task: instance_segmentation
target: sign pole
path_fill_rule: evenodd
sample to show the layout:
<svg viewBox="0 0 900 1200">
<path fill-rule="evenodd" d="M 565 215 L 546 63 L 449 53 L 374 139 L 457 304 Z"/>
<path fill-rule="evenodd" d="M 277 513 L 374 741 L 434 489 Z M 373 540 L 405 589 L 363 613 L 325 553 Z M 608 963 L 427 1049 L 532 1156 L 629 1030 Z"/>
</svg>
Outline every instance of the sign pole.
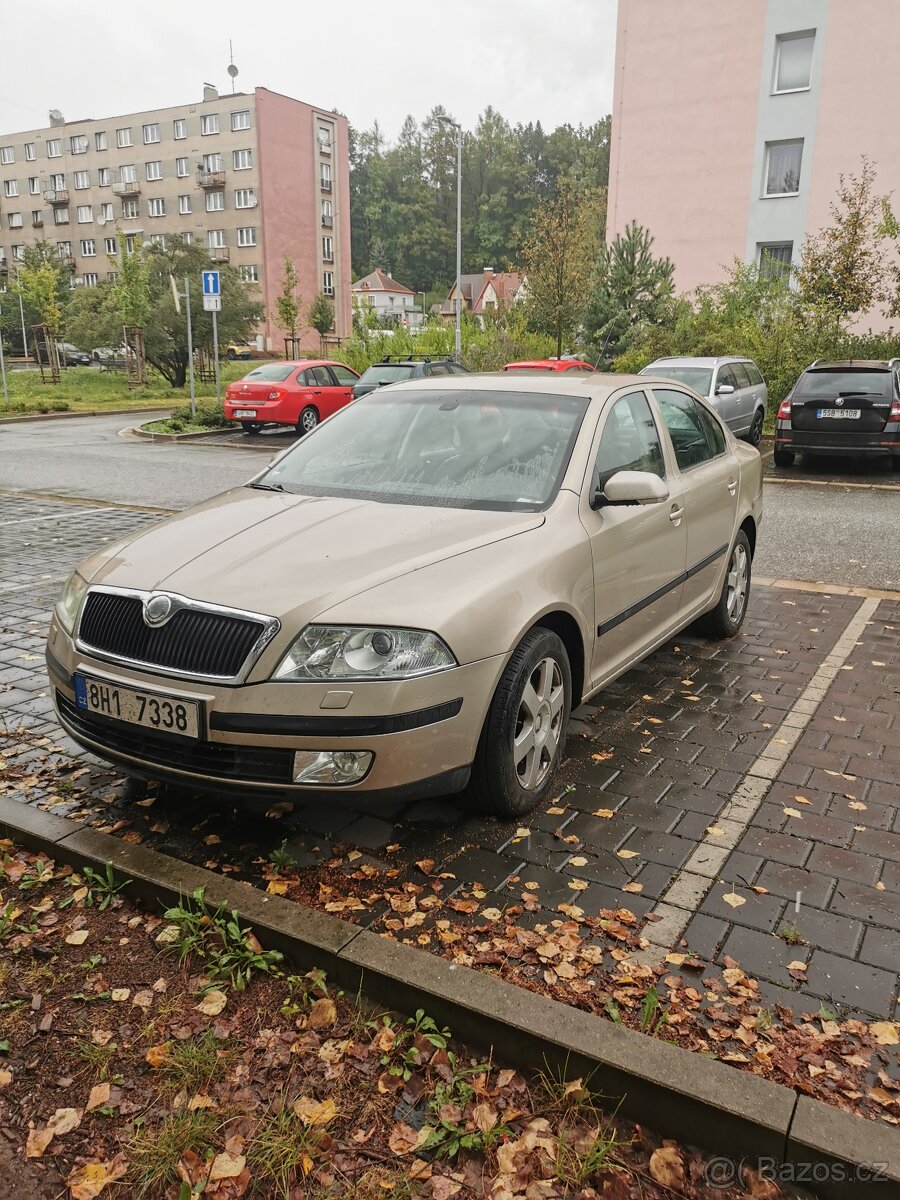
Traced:
<svg viewBox="0 0 900 1200">
<path fill-rule="evenodd" d="M 221 405 L 220 386 L 220 374 L 219 351 L 217 319 L 217 310 L 213 308 L 212 315 L 213 345 L 216 398 L 217 406 Z"/>
<path fill-rule="evenodd" d="M 2 328 L 0 328 L 0 377 L 2 377 L 2 386 L 4 402 L 8 409 L 9 399 L 3 344 Z"/>
<path fill-rule="evenodd" d="M 191 418 L 194 419 L 196 415 L 196 404 L 193 353 L 192 325 L 189 284 L 188 277 L 185 277 L 185 296 L 187 315 L 188 364 L 189 377 L 190 399 Z"/>
<path fill-rule="evenodd" d="M 23 355 L 27 360 L 28 356 L 28 350 L 27 337 L 24 313 L 23 299 L 21 293 L 19 295 L 19 302 L 21 325 L 23 341 Z"/>
</svg>

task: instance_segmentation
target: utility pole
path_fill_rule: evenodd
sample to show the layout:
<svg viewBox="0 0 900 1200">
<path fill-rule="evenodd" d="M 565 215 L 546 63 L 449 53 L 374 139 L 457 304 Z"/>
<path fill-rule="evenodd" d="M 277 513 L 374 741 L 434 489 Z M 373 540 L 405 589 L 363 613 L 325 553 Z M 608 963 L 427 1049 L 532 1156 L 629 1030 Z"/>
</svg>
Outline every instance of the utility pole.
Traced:
<svg viewBox="0 0 900 1200">
<path fill-rule="evenodd" d="M 219 351 L 218 333 L 217 324 L 217 311 L 213 308 L 212 315 L 213 345 L 216 396 L 217 406 L 221 403 L 220 388 L 220 374 Z"/>
<path fill-rule="evenodd" d="M 455 358 L 457 362 L 461 362 L 461 309 L 462 305 L 461 284 L 461 173 L 462 151 L 462 130 L 461 123 L 454 121 L 448 117 L 441 115 L 437 119 L 455 128 L 457 133 L 457 223 L 456 246 L 456 286 L 455 309 Z"/>
<path fill-rule="evenodd" d="M 7 379 L 3 346 L 3 342 L 2 327 L 0 327 L 0 379 L 2 379 L 2 387 L 4 403 L 8 409 L 9 401 Z"/>
<path fill-rule="evenodd" d="M 187 275 L 184 280 L 185 288 L 185 298 L 187 314 L 188 367 L 189 373 L 190 406 L 192 421 L 196 414 L 196 402 L 193 356 L 192 322 L 190 300 L 189 280 Z"/>
<path fill-rule="evenodd" d="M 23 355 L 26 359 L 28 356 L 28 347 L 23 301 L 21 293 L 19 293 L 19 301 L 20 315 L 23 343 Z"/>
</svg>

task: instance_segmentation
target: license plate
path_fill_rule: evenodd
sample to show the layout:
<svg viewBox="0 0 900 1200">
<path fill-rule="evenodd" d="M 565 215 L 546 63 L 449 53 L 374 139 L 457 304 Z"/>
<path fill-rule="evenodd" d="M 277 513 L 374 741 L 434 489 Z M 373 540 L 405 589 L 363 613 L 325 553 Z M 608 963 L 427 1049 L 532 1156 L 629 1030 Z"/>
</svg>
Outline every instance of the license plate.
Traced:
<svg viewBox="0 0 900 1200">
<path fill-rule="evenodd" d="M 255 418 L 257 414 L 256 410 L 242 409 L 234 409 L 234 417 L 239 419 L 242 418 Z"/>
<path fill-rule="evenodd" d="M 832 409 L 817 409 L 818 419 L 859 419 L 861 415 L 861 409 L 840 409 L 836 408 Z"/>
<path fill-rule="evenodd" d="M 162 694 L 113 685 L 82 675 L 74 675 L 76 706 L 83 711 L 152 729 L 192 738 L 200 738 L 200 703 Z"/>
</svg>

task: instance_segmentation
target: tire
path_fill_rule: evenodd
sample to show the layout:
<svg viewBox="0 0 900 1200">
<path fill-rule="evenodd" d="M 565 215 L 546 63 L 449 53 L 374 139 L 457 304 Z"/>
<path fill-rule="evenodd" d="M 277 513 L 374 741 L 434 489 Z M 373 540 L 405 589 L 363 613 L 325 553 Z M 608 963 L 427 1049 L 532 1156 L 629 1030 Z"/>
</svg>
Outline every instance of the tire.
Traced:
<svg viewBox="0 0 900 1200">
<path fill-rule="evenodd" d="M 228 350 L 226 356 L 228 360 L 234 361 L 237 357 L 236 353 L 232 350 Z"/>
<path fill-rule="evenodd" d="M 523 816 L 549 797 L 563 756 L 572 696 L 571 668 L 564 644 L 554 632 L 537 627 L 527 633 L 513 653 L 494 694 L 479 741 L 469 787 L 469 795 L 479 809 L 507 818 Z M 523 753 L 515 748 L 516 739 L 526 740 L 529 720 L 531 724 L 531 749 Z"/>
<path fill-rule="evenodd" d="M 319 414 L 316 408 L 311 405 L 307 405 L 301 412 L 296 427 L 298 433 L 301 437 L 312 431 L 319 422 Z"/>
<path fill-rule="evenodd" d="M 728 566 L 720 595 L 716 606 L 702 618 L 702 630 L 713 638 L 726 639 L 735 636 L 741 626 L 746 612 L 750 591 L 752 567 L 752 555 L 748 536 L 740 529 L 730 550 Z"/>
<path fill-rule="evenodd" d="M 774 454 L 774 464 L 779 467 L 786 468 L 793 466 L 795 455 L 793 451 L 775 449 Z"/>
<path fill-rule="evenodd" d="M 747 442 L 755 447 L 759 445 L 762 438 L 765 416 L 764 409 L 757 409 L 753 418 L 750 429 L 746 437 Z"/>
<path fill-rule="evenodd" d="M 261 431 L 261 424 L 248 421 L 241 421 L 241 426 L 245 433 L 252 436 L 259 435 Z"/>
<path fill-rule="evenodd" d="M 893 469 L 891 470 L 900 472 L 900 456 L 893 456 L 891 465 Z"/>
</svg>

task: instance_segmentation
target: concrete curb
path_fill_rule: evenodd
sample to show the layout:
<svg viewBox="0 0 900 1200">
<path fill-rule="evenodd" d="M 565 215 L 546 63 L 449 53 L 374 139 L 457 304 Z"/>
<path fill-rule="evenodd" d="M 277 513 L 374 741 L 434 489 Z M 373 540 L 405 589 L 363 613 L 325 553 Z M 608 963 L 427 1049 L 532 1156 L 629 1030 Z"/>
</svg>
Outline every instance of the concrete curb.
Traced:
<svg viewBox="0 0 900 1200">
<path fill-rule="evenodd" d="M 895 1200 L 900 1191 L 900 1137 L 894 1129 L 844 1112 L 785 1087 L 636 1032 L 477 971 L 460 966 L 257 889 L 7 798 L 0 796 L 0 832 L 28 848 L 77 867 L 107 863 L 132 882 L 131 893 L 150 904 L 167 904 L 202 885 L 211 904 L 225 904 L 253 923 L 264 944 L 281 950 L 300 967 L 319 966 L 348 991 L 362 990 L 372 1001 L 410 1013 L 420 1006 L 471 1046 L 488 1051 L 523 1071 L 542 1070 L 589 1077 L 592 1089 L 615 1101 L 621 1098 L 620 1114 L 662 1134 L 737 1159 L 771 1158 L 791 1172 L 796 1183 L 810 1182 L 822 1197 Z M 872 1180 L 872 1165 L 879 1164 L 878 1177 Z"/>
<path fill-rule="evenodd" d="M 222 437 L 223 429 L 214 429 L 183 433 L 163 433 L 145 430 L 142 426 L 133 426 L 119 432 L 124 436 L 131 436 L 143 440 L 161 443 L 175 443 L 197 441 L 202 441 L 215 437 Z"/>
<path fill-rule="evenodd" d="M 116 409 L 104 409 L 54 412 L 50 413 L 26 414 L 15 416 L 0 416 L 0 424 L 11 423 L 22 423 L 61 419 L 71 419 L 87 417 L 130 415 L 143 412 L 163 412 L 171 410 L 172 405 L 157 404 L 144 407 L 136 407 Z"/>
</svg>

